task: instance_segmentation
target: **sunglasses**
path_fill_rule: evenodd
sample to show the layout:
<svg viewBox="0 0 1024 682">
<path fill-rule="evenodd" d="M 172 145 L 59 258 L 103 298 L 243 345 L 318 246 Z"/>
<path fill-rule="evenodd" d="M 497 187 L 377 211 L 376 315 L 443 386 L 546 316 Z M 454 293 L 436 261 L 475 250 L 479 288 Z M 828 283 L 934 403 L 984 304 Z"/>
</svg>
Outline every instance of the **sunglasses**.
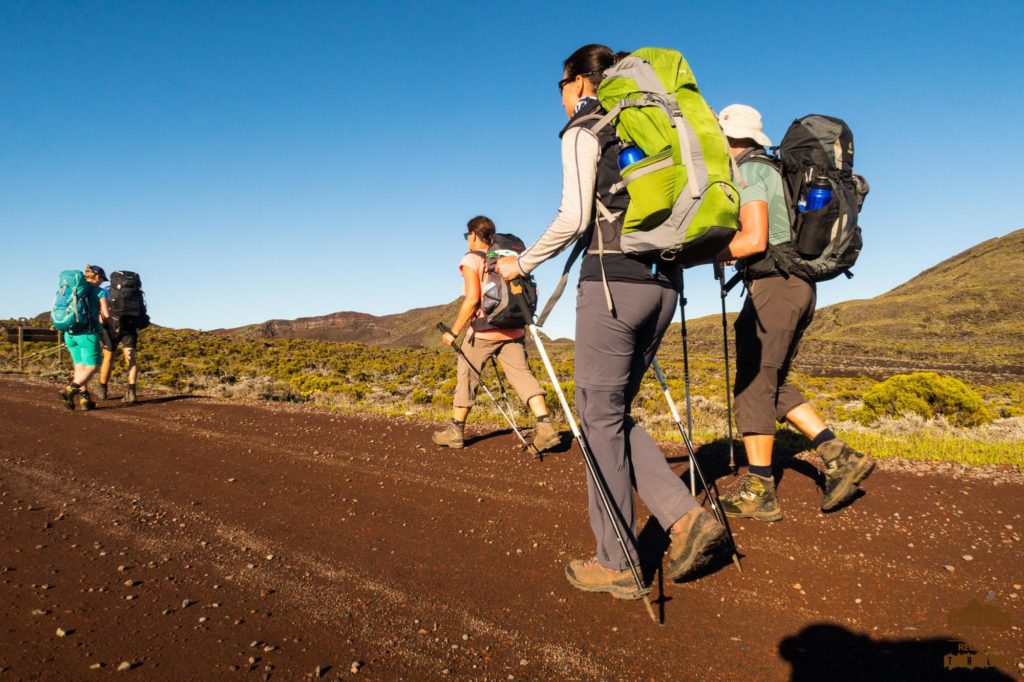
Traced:
<svg viewBox="0 0 1024 682">
<path fill-rule="evenodd" d="M 467 231 L 467 232 L 464 233 L 463 238 L 467 240 L 472 233 Z"/>
<path fill-rule="evenodd" d="M 595 71 L 585 73 L 581 74 L 577 74 L 572 76 L 561 79 L 558 83 L 558 90 L 560 94 L 561 94 L 565 86 L 571 82 L 572 82 L 579 76 L 585 77 L 593 74 L 597 72 Z"/>
</svg>

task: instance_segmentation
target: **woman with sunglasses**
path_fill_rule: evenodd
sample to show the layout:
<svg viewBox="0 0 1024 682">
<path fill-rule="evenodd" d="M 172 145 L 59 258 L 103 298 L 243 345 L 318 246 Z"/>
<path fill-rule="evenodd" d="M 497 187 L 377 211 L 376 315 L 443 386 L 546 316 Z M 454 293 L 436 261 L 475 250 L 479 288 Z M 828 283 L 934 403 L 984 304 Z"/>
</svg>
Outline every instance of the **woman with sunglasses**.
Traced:
<svg viewBox="0 0 1024 682">
<path fill-rule="evenodd" d="M 630 532 L 629 550 L 637 566 L 635 512 L 632 494 L 633 487 L 672 539 L 665 558 L 664 574 L 671 579 L 681 579 L 707 564 L 726 537 L 725 528 L 698 504 L 680 478 L 674 474 L 653 439 L 630 416 L 631 404 L 675 311 L 678 296 L 670 272 L 653 268 L 651 262 L 620 251 L 621 219 L 630 199 L 621 183 L 617 160 L 621 147 L 613 126 L 606 126 L 596 134 L 589 129 L 605 113 L 595 95 L 605 72 L 618 58 L 607 46 L 592 44 L 580 48 L 565 60 L 559 91 L 569 122 L 560 132 L 564 188 L 557 216 L 538 240 L 519 256 L 500 259 L 497 267 L 507 281 L 526 275 L 581 238 L 587 246 L 579 278 L 575 342 L 575 397 L 582 428 L 615 505 Z M 614 597 L 630 599 L 641 596 L 610 521 L 588 475 L 589 517 L 597 548 L 594 558 L 569 562 L 565 570 L 569 582 L 580 590 L 611 593 Z"/>
<path fill-rule="evenodd" d="M 464 298 L 456 319 L 451 328 L 454 334 L 446 332 L 442 335 L 442 342 L 450 346 L 463 329 L 468 330 L 461 348 L 463 356 L 471 362 L 475 373 L 461 356 L 457 367 L 457 384 L 453 401 L 452 417 L 443 430 L 434 433 L 431 438 L 435 444 L 457 449 L 463 448 L 465 424 L 479 389 L 479 375 L 488 361 L 493 357 L 501 364 L 509 383 L 536 417 L 537 425 L 532 444 L 538 453 L 548 450 L 560 443 L 560 436 L 551 423 L 543 389 L 532 373 L 527 362 L 524 328 L 510 329 L 489 327 L 485 323 L 480 305 L 482 293 L 482 279 L 486 270 L 484 256 L 490 249 L 496 230 L 494 223 L 487 216 L 477 216 L 468 221 L 465 237 L 468 250 L 458 266 L 463 279 Z"/>
</svg>

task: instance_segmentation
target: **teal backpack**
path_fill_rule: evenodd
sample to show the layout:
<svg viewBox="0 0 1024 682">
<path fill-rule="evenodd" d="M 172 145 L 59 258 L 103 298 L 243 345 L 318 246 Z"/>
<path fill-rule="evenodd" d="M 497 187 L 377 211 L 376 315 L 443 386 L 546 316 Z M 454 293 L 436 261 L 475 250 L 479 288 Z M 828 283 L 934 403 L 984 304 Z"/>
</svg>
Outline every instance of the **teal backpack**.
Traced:
<svg viewBox="0 0 1024 682">
<path fill-rule="evenodd" d="M 739 193 L 732 179 L 732 158 L 715 114 L 702 97 L 690 67 L 679 51 L 648 47 L 637 50 L 606 71 L 598 90 L 598 100 L 608 113 L 591 128 L 595 132 L 612 123 L 621 141 L 637 145 L 647 157 L 622 169 L 622 181 L 631 199 L 623 218 L 621 247 L 624 252 L 657 257 L 664 262 L 688 266 L 710 261 L 730 241 L 738 228 Z"/>
<path fill-rule="evenodd" d="M 51 320 L 54 327 L 59 331 L 72 334 L 87 333 L 94 330 L 98 313 L 92 309 L 89 294 L 89 285 L 82 271 L 74 270 L 60 272 L 58 287 L 51 312 Z"/>
</svg>

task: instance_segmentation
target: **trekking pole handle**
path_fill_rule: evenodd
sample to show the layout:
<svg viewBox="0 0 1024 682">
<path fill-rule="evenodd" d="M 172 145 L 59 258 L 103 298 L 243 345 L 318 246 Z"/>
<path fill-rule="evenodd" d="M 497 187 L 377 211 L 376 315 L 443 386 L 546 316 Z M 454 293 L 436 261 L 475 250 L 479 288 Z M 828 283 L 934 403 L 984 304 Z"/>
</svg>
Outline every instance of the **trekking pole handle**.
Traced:
<svg viewBox="0 0 1024 682">
<path fill-rule="evenodd" d="M 436 328 L 443 333 L 447 333 L 452 334 L 453 337 L 457 336 L 454 331 L 442 322 L 437 322 Z"/>
<path fill-rule="evenodd" d="M 529 309 L 523 296 L 523 288 L 520 277 L 509 282 L 509 289 L 514 299 L 517 306 L 522 314 L 524 319 L 528 325 L 533 323 L 533 316 Z"/>
</svg>

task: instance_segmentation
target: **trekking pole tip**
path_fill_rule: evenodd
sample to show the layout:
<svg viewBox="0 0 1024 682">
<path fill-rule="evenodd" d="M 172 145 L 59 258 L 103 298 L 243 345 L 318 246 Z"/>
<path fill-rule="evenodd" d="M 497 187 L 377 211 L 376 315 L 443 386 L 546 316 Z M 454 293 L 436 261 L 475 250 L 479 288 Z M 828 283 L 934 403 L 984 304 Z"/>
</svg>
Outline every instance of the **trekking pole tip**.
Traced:
<svg viewBox="0 0 1024 682">
<path fill-rule="evenodd" d="M 650 602 L 645 595 L 641 598 L 652 621 L 653 621 L 660 626 L 664 625 L 659 620 L 656 615 Z"/>
<path fill-rule="evenodd" d="M 742 573 L 742 566 L 737 553 L 734 549 L 732 556 L 732 560 L 739 572 Z"/>
</svg>

